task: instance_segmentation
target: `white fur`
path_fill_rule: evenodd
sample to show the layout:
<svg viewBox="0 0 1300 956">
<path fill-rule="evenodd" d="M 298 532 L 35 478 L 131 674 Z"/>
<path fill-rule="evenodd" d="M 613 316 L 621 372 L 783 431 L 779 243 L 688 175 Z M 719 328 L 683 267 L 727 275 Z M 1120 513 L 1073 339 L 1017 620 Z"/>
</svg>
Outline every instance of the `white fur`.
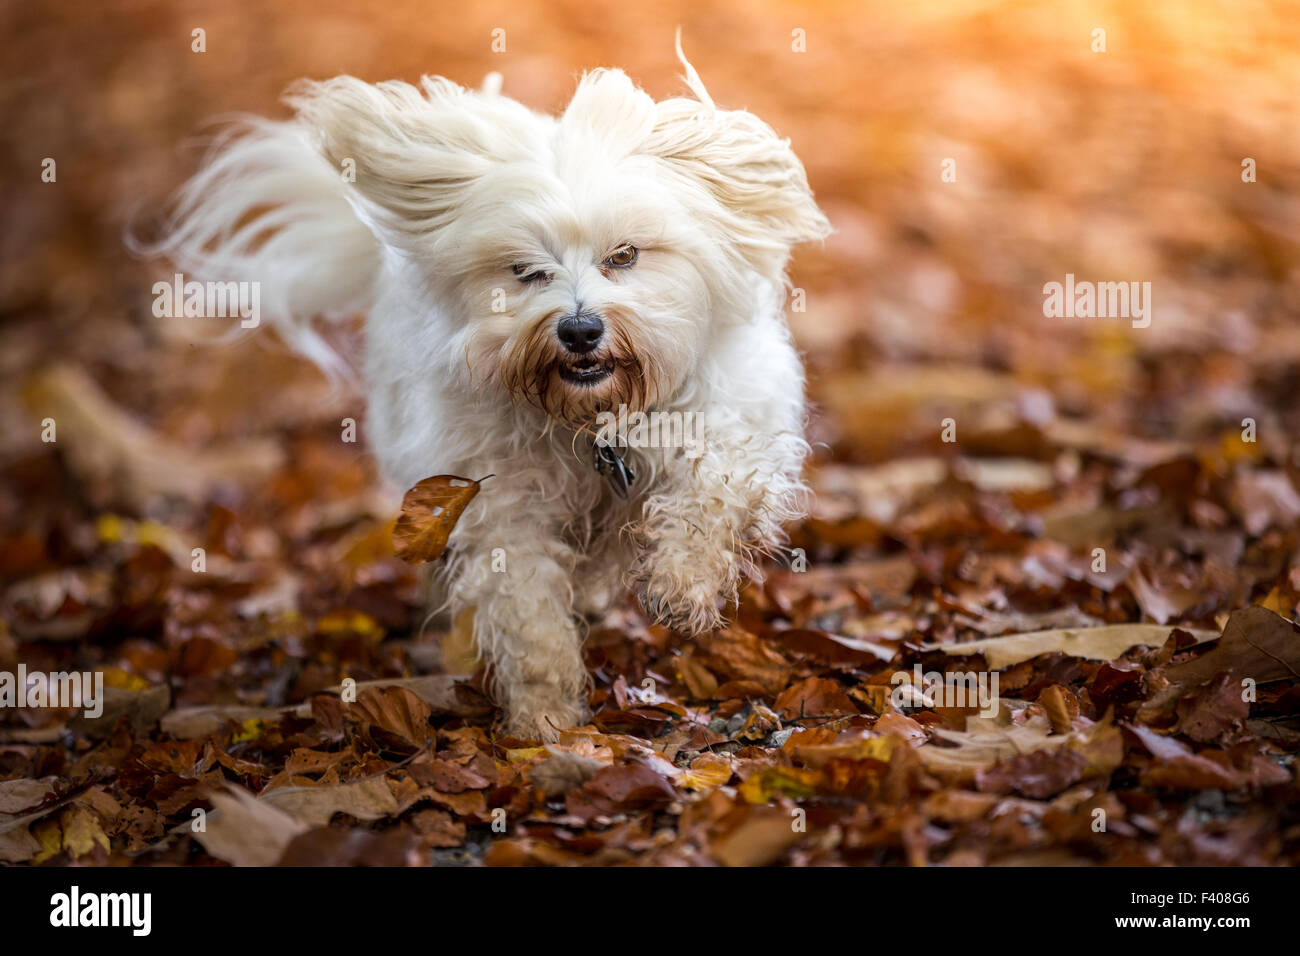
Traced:
<svg viewBox="0 0 1300 956">
<path fill-rule="evenodd" d="M 288 98 L 297 116 L 290 122 L 249 121 L 239 136 L 226 139 L 181 195 L 171 234 L 155 247 L 197 277 L 262 281 L 264 313 L 296 345 L 327 367 L 339 365 L 310 327 L 312 319 L 367 311 L 368 434 L 386 477 L 402 488 L 435 473 L 491 478 L 457 525 L 445 571 L 451 610 L 476 607 L 475 630 L 510 732 L 546 740 L 585 716 L 584 615 L 600 613 L 630 583 L 653 618 L 694 634 L 720 625 L 721 606 L 757 568 L 756 555 L 780 546 L 782 524 L 803 512 L 803 372 L 784 321 L 785 272 L 791 245 L 829 232 L 790 146 L 748 112 L 718 110 L 687 63 L 693 97 L 655 102 L 618 70 L 588 72 L 561 117 L 542 116 L 499 94 L 499 78 L 472 92 L 441 79 L 371 85 L 350 77 L 297 85 Z M 705 416 L 705 452 L 692 458 L 681 448 L 635 448 L 624 456 L 638 476 L 628 503 L 592 467 L 591 422 L 598 411 L 623 403 L 634 410 L 683 411 Z M 579 302 L 603 317 L 608 331 L 598 356 L 616 371 L 595 387 L 567 383 L 554 323 Z M 638 247 L 636 264 L 617 270 L 603 260 L 624 242 Z M 524 283 L 512 269 L 517 263 L 550 278 Z M 355 185 L 341 174 L 354 161 Z"/>
</svg>

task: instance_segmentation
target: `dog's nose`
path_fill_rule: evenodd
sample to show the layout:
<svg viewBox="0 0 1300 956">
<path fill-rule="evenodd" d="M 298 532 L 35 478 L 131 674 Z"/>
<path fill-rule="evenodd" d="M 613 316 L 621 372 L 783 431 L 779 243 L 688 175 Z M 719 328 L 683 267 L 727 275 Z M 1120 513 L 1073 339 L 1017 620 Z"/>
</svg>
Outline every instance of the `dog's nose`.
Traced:
<svg viewBox="0 0 1300 956">
<path fill-rule="evenodd" d="M 567 351 L 580 355 L 595 350 L 604 334 L 604 324 L 598 315 L 589 311 L 583 311 L 576 314 L 568 315 L 561 319 L 557 327 L 557 336 Z"/>
</svg>

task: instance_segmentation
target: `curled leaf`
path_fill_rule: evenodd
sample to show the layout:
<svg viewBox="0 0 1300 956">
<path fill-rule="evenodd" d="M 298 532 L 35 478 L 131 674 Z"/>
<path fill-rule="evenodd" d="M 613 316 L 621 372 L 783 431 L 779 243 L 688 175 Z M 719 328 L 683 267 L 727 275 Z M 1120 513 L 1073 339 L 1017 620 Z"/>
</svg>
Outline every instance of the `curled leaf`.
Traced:
<svg viewBox="0 0 1300 956">
<path fill-rule="evenodd" d="M 419 564 L 435 560 L 445 552 L 450 534 L 471 500 L 477 495 L 481 482 L 449 475 L 438 475 L 423 479 L 405 493 L 400 514 L 393 531 L 393 543 L 396 554 L 408 563 Z"/>
</svg>

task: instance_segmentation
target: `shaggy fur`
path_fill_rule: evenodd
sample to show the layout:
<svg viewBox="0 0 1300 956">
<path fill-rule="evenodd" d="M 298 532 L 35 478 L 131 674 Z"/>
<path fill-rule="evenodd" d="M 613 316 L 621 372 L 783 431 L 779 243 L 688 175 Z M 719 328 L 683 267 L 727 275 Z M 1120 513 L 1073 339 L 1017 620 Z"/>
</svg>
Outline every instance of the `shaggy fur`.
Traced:
<svg viewBox="0 0 1300 956">
<path fill-rule="evenodd" d="M 803 372 L 782 315 L 790 247 L 830 231 L 789 144 L 749 112 L 718 110 L 683 57 L 691 97 L 656 102 L 616 69 L 588 72 L 560 117 L 543 116 L 500 94 L 496 79 L 474 92 L 440 78 L 372 85 L 351 77 L 298 84 L 287 97 L 296 117 L 284 123 L 252 119 L 223 141 L 181 193 L 168 234 L 156 248 L 194 278 L 260 281 L 264 313 L 287 340 L 328 369 L 342 364 L 311 326 L 312 320 L 366 312 L 367 434 L 387 479 L 403 489 L 432 474 L 493 475 L 457 525 L 443 573 L 452 614 L 474 606 L 475 636 L 510 732 L 544 740 L 585 718 L 584 615 L 599 614 L 630 584 L 653 619 L 692 635 L 718 627 L 723 605 L 803 508 Z M 623 406 L 632 411 L 690 412 L 703 418 L 703 455 L 676 447 L 621 450 L 637 478 L 626 502 L 593 467 L 591 437 L 596 414 Z M 575 359 L 556 338 L 559 319 L 585 310 L 601 318 L 606 331 L 596 351 L 584 359 L 610 371 L 595 385 L 572 380 Z M 611 265 L 610 256 L 629 244 L 637 250 L 632 265 Z"/>
</svg>

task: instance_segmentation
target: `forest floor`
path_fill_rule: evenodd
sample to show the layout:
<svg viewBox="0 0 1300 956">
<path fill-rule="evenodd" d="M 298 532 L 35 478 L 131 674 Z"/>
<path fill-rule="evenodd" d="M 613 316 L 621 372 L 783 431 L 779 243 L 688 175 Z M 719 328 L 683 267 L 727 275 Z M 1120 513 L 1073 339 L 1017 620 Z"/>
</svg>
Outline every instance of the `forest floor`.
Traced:
<svg viewBox="0 0 1300 956">
<path fill-rule="evenodd" d="M 484 5 L 426 16 L 421 40 L 403 34 L 415 11 L 387 5 L 360 31 L 347 4 L 278 4 L 253 25 L 243 5 L 214 5 L 202 19 L 217 57 L 189 58 L 190 18 L 167 4 L 123 2 L 102 16 L 41 24 L 16 7 L 3 15 L 25 85 L 5 89 L 4 159 L 30 173 L 45 154 L 59 157 L 59 180 L 12 194 L 0 266 L 0 673 L 103 672 L 106 713 L 92 720 L 75 708 L 0 707 L 0 862 L 151 864 L 1292 864 L 1300 860 L 1300 492 L 1300 223 L 1294 108 L 1298 23 L 1265 3 L 1232 20 L 1192 3 L 1176 18 L 1099 3 L 1113 43 L 1109 61 L 1087 47 L 1094 18 L 968 3 L 947 18 L 830 3 L 816 13 L 729 3 L 696 15 L 685 1 L 652 28 L 623 7 L 579 30 L 578 2 L 551 4 L 556 18 Z M 691 641 L 647 622 L 630 598 L 589 633 L 593 721 L 548 745 L 501 735 L 462 628 L 426 618 L 418 572 L 392 554 L 393 491 L 381 492 L 365 442 L 365 406 L 260 334 L 226 347 L 200 346 L 149 316 L 150 288 L 170 270 L 127 257 L 121 229 L 139 203 L 161 203 L 196 159 L 176 150 L 201 117 L 234 109 L 267 111 L 289 78 L 352 71 L 372 80 L 438 70 L 469 84 L 494 67 L 535 107 L 558 107 L 577 68 L 617 61 L 659 96 L 678 91 L 670 41 L 675 22 L 716 100 L 751 107 L 792 139 L 838 235 L 795 258 L 792 326 L 810 370 L 813 513 L 791 532 L 794 555 L 744 591 L 729 627 Z M 1043 285 L 1067 278 L 1151 282 L 1154 321 L 1046 317 Z M 970 675 L 994 698 L 961 700 L 927 685 L 925 674 Z M 493 59 L 486 38 L 499 15 L 510 28 L 512 57 Z M 791 25 L 808 30 L 808 60 L 790 56 Z M 1258 179 L 1243 181 L 1243 156 L 1258 160 Z M 350 417 L 361 441 L 340 439 Z"/>
</svg>

